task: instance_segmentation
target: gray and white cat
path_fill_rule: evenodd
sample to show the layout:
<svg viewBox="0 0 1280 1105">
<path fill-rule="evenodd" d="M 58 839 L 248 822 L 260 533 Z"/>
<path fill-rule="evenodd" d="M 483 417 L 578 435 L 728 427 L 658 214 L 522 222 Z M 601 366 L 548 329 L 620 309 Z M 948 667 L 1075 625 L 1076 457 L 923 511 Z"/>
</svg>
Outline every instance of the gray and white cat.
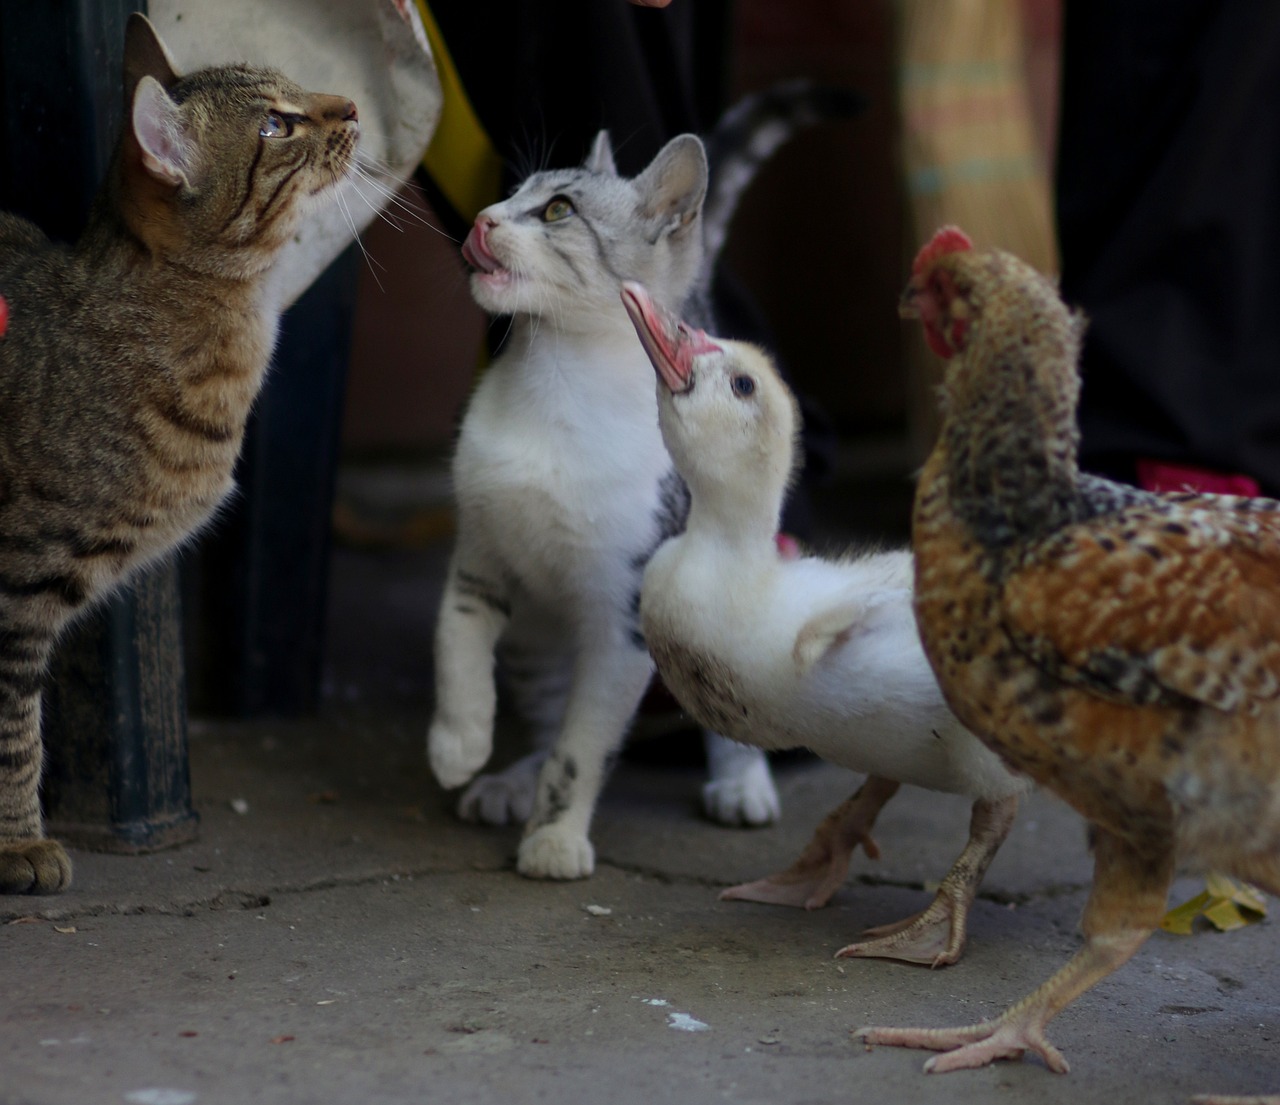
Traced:
<svg viewBox="0 0 1280 1105">
<path fill-rule="evenodd" d="M 481 380 L 465 414 L 453 466 L 460 527 L 436 630 L 436 709 L 427 740 L 431 767 L 443 786 L 468 783 L 491 756 L 496 705 L 495 652 L 499 652 L 519 710 L 533 723 L 541 749 L 501 773 L 477 778 L 459 800 L 461 816 L 496 823 L 527 820 L 516 864 L 525 876 L 568 879 L 588 876 L 595 865 L 588 831 L 596 800 L 654 670 L 637 621 L 642 569 L 660 544 L 683 529 L 690 500 L 661 440 L 651 371 L 618 296 L 624 280 L 644 281 L 664 307 L 677 312 L 704 294 L 709 263 L 702 216 L 708 193 L 708 160 L 701 140 L 689 134 L 672 139 L 634 179 L 618 175 L 608 134 L 601 131 L 581 168 L 533 173 L 509 199 L 481 211 L 463 247 L 475 300 L 492 314 L 514 316 L 508 343 Z M 708 815 L 728 824 L 764 824 L 777 818 L 781 805 L 762 752 L 707 733 L 710 778 L 703 795 Z M 789 87 L 762 108 L 792 118 L 767 133 L 756 123 L 731 166 L 742 170 L 720 205 L 711 245 L 717 249 L 734 201 L 753 169 L 800 124 L 854 110 L 854 99 L 807 114 L 812 95 Z"/>
</svg>

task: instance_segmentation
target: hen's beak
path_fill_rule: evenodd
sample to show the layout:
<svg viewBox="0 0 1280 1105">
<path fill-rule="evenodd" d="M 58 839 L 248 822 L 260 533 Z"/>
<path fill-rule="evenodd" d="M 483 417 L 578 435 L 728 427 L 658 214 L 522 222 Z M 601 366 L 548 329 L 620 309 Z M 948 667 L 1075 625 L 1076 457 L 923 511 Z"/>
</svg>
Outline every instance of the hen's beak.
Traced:
<svg viewBox="0 0 1280 1105">
<path fill-rule="evenodd" d="M 663 382 L 673 394 L 683 394 L 694 387 L 693 358 L 703 353 L 717 351 L 721 348 L 701 330 L 692 329 L 660 308 L 641 284 L 627 281 L 622 287 L 621 298 L 646 352 Z"/>
</svg>

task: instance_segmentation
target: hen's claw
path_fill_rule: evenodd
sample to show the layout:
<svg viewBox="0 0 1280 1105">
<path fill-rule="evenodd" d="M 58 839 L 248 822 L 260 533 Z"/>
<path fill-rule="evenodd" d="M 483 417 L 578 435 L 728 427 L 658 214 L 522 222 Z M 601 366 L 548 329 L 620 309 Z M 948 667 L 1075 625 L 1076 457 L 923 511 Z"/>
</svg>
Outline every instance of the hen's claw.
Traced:
<svg viewBox="0 0 1280 1105">
<path fill-rule="evenodd" d="M 927 1049 L 942 1052 L 924 1064 L 925 1073 L 942 1073 L 985 1066 L 998 1059 L 1018 1059 L 1028 1050 L 1040 1055 L 1048 1068 L 1057 1073 L 1066 1073 L 1069 1067 L 1064 1057 L 1044 1036 L 1042 1021 L 1035 1017 L 1011 1016 L 1016 1010 L 1011 1010 L 996 1020 L 953 1029 L 922 1029 L 865 1027 L 854 1031 L 854 1037 L 872 1045 L 879 1044 Z"/>
</svg>

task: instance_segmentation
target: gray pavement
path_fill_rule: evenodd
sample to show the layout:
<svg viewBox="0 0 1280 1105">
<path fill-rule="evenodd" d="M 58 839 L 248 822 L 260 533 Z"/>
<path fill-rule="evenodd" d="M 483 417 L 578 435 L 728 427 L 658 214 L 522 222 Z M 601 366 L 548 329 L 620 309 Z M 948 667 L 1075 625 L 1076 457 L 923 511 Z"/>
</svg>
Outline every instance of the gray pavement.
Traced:
<svg viewBox="0 0 1280 1105">
<path fill-rule="evenodd" d="M 203 822 L 198 842 L 140 859 L 77 853 L 75 886 L 59 898 L 0 899 L 0 1105 L 443 1102 L 452 1105 L 547 1102 L 809 1103 L 1184 1102 L 1193 1093 L 1279 1091 L 1280 985 L 1274 920 L 1232 934 L 1156 935 L 1133 962 L 1068 1009 L 1049 1029 L 1073 1067 L 1060 1077 L 1031 1060 L 946 1076 L 922 1075 L 923 1053 L 855 1045 L 848 1032 L 863 1023 L 950 1025 L 993 1015 L 1043 980 L 1073 952 L 1091 869 L 1079 820 L 1048 795 L 1033 796 L 992 868 L 971 919 L 969 948 L 961 964 L 937 972 L 889 962 L 832 959 L 862 928 L 918 910 L 963 843 L 968 813 L 961 801 L 904 790 L 885 812 L 878 833 L 883 859 L 858 858 L 848 884 L 827 909 L 811 912 L 716 900 L 716 889 L 788 864 L 822 815 L 851 791 L 855 777 L 814 761 L 782 764 L 783 823 L 765 830 L 725 830 L 698 817 L 698 768 L 623 761 L 603 799 L 596 823 L 597 874 L 582 883 L 525 881 L 512 868 L 517 831 L 459 824 L 425 767 L 427 648 L 443 550 L 337 556 L 328 696 L 320 718 L 298 722 L 197 722 L 192 735 L 193 786 Z"/>
</svg>

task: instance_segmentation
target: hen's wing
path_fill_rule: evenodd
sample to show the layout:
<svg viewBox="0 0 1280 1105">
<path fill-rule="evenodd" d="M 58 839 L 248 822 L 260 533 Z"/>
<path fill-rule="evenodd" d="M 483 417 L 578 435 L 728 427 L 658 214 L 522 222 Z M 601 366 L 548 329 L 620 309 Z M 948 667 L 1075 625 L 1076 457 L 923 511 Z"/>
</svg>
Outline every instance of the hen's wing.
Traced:
<svg viewBox="0 0 1280 1105">
<path fill-rule="evenodd" d="M 1251 710 L 1280 692 L 1280 504 L 1221 496 L 1191 495 L 1143 497 L 1138 501 L 1067 528 L 1030 551 L 1005 580 L 1002 596 L 1004 624 L 1015 646 L 1044 671 L 1107 698 L 1136 704 L 1197 702 L 1222 711 Z"/>
</svg>

